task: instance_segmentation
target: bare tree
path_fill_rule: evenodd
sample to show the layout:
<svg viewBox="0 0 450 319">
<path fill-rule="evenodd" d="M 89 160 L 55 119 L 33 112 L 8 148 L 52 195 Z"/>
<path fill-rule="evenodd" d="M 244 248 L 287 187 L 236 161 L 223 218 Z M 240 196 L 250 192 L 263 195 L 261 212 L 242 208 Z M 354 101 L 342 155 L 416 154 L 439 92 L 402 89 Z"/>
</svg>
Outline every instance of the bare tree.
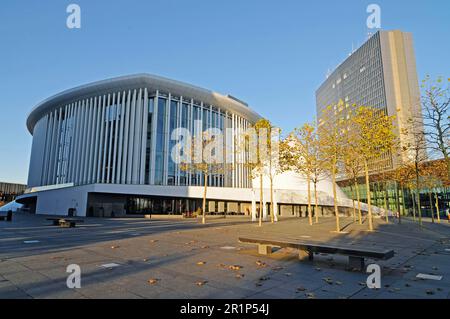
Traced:
<svg viewBox="0 0 450 319">
<path fill-rule="evenodd" d="M 426 138 L 424 131 L 422 130 L 420 121 L 411 118 L 407 120 L 409 129 L 402 129 L 400 134 L 404 134 L 406 142 L 401 145 L 401 149 L 403 160 L 406 161 L 407 166 L 413 170 L 414 176 L 413 186 L 412 184 L 410 188 L 415 190 L 415 202 L 417 205 L 419 224 L 422 227 L 422 215 L 420 195 L 421 185 L 421 171 L 423 164 L 428 160 Z"/>
<path fill-rule="evenodd" d="M 216 135 L 208 131 L 202 133 L 199 138 L 194 138 L 191 140 L 186 142 L 188 156 L 187 156 L 186 160 L 180 162 L 180 170 L 188 172 L 196 172 L 203 175 L 204 182 L 204 186 L 202 206 L 202 224 L 206 224 L 206 202 L 209 176 L 213 174 L 219 174 L 224 172 L 223 153 L 219 153 L 223 148 L 223 140 L 219 140 Z"/>
<path fill-rule="evenodd" d="M 442 155 L 447 165 L 447 174 L 450 179 L 450 160 L 449 156 L 450 150 L 450 122 L 449 117 L 450 93 L 450 77 L 447 81 L 446 88 L 444 79 L 441 76 L 434 81 L 428 76 L 422 81 L 422 106 L 423 118 L 425 129 L 425 136 L 430 150 Z"/>
</svg>

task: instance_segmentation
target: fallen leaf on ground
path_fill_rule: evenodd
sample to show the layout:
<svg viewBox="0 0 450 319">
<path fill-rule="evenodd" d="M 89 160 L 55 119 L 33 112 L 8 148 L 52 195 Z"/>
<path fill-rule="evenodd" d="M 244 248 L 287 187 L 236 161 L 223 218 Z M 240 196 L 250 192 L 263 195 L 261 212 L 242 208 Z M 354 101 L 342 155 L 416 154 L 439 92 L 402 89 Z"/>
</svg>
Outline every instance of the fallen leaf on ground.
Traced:
<svg viewBox="0 0 450 319">
<path fill-rule="evenodd" d="M 196 282 L 197 287 L 198 286 L 202 286 L 206 284 L 208 282 L 206 281 L 200 281 Z"/>
<path fill-rule="evenodd" d="M 236 274 L 236 276 L 234 276 L 238 279 L 240 279 L 244 277 L 244 275 L 242 274 Z"/>
<path fill-rule="evenodd" d="M 120 247 L 121 246 L 111 246 L 111 249 L 116 249 Z"/>
<path fill-rule="evenodd" d="M 231 270 L 236 271 L 242 269 L 243 267 L 239 265 L 230 265 L 228 268 Z"/>
<path fill-rule="evenodd" d="M 207 263 L 204 261 L 201 261 L 197 262 L 197 265 L 204 265 Z"/>
<path fill-rule="evenodd" d="M 156 278 L 152 278 L 148 280 L 148 283 L 153 285 L 154 284 L 155 284 L 160 280 Z"/>
<path fill-rule="evenodd" d="M 266 263 L 263 262 L 258 260 L 257 262 L 256 260 L 256 265 L 259 267 L 266 267 L 267 266 Z"/>
</svg>

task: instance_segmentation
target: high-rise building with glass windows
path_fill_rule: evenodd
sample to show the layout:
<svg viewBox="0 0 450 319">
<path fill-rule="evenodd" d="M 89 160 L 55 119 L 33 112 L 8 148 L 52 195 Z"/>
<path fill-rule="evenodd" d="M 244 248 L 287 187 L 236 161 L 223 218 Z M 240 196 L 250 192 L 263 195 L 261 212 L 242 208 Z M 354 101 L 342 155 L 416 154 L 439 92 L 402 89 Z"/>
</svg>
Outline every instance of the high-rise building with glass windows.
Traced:
<svg viewBox="0 0 450 319">
<path fill-rule="evenodd" d="M 373 35 L 358 49 L 354 52 L 331 73 L 316 92 L 316 101 L 317 115 L 320 119 L 323 109 L 329 106 L 336 107 L 340 104 L 343 109 L 352 105 L 372 107 L 379 109 L 382 113 L 390 116 L 395 115 L 395 126 L 396 134 L 400 139 L 400 143 L 405 144 L 413 140 L 411 136 L 399 133 L 407 130 L 412 133 L 410 119 L 417 120 L 421 115 L 420 93 L 417 73 L 412 34 L 396 30 L 394 31 L 379 31 Z M 388 152 L 378 160 L 371 163 L 370 167 L 373 172 L 379 172 L 394 168 L 406 158 Z"/>
</svg>

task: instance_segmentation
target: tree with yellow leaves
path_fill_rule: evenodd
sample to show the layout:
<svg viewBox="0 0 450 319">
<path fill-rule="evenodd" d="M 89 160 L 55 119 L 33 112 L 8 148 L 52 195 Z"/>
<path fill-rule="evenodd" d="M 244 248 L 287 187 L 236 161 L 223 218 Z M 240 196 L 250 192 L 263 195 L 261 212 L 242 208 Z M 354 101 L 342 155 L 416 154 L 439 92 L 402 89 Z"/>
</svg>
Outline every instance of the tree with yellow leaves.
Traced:
<svg viewBox="0 0 450 319">
<path fill-rule="evenodd" d="M 332 183 L 334 203 L 334 209 L 336 220 L 336 232 L 341 232 L 339 210 L 337 196 L 336 182 L 338 171 L 338 163 L 340 162 L 344 148 L 344 136 L 346 128 L 346 115 L 343 111 L 343 103 L 341 100 L 337 106 L 329 106 L 324 109 L 319 119 L 318 126 L 318 132 L 320 147 L 325 160 L 327 170 L 330 174 L 332 178 Z"/>
<path fill-rule="evenodd" d="M 315 171 L 318 153 L 318 141 L 316 127 L 312 124 L 307 123 L 300 127 L 295 129 L 289 136 L 290 156 L 290 166 L 306 177 L 307 187 L 308 209 L 308 216 L 309 224 L 313 226 L 312 207 L 311 184 L 312 177 L 315 173 Z"/>
<path fill-rule="evenodd" d="M 355 129 L 357 150 L 361 156 L 365 175 L 366 183 L 368 211 L 368 217 L 369 231 L 373 231 L 373 222 L 369 175 L 369 165 L 374 161 L 378 159 L 393 148 L 396 139 L 393 128 L 393 121 L 394 117 L 387 115 L 381 110 L 370 107 L 359 106 L 355 110 L 355 114 L 350 118 L 353 124 L 351 129 Z"/>
<path fill-rule="evenodd" d="M 423 164 L 421 168 L 421 174 L 423 186 L 428 189 L 429 200 L 433 224 L 435 220 L 434 216 L 433 205 L 436 210 L 437 216 L 437 222 L 440 223 L 440 218 L 439 199 L 437 193 L 437 188 L 442 187 L 448 183 L 448 175 L 447 164 L 445 160 L 438 160 L 426 163 Z M 432 199 L 434 196 L 434 204 Z"/>
<path fill-rule="evenodd" d="M 357 148 L 358 144 L 358 139 L 357 128 L 352 128 L 353 123 L 354 122 L 350 121 L 344 135 L 345 140 L 342 161 L 346 177 L 349 181 L 350 187 L 353 192 L 353 215 L 355 223 L 356 221 L 356 214 L 355 197 L 358 207 L 358 219 L 360 226 L 362 223 L 362 217 L 359 186 L 358 183 L 358 179 L 363 173 L 362 157 Z"/>
</svg>

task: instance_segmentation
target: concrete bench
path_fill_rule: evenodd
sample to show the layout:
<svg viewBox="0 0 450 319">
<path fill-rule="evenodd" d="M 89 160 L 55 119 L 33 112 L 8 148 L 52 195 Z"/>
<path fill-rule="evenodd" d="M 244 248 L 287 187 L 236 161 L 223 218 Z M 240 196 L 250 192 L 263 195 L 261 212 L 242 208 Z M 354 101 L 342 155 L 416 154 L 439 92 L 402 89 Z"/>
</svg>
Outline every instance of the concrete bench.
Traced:
<svg viewBox="0 0 450 319">
<path fill-rule="evenodd" d="M 11 222 L 12 220 L 12 211 L 8 211 L 6 215 L 0 216 L 0 220 L 3 221 Z"/>
<path fill-rule="evenodd" d="M 314 257 L 314 253 L 320 253 L 342 255 L 349 257 L 349 267 L 352 269 L 357 269 L 361 271 L 365 270 L 365 258 L 368 258 L 378 260 L 386 260 L 391 258 L 395 255 L 393 250 L 370 249 L 366 248 L 341 245 L 333 245 L 314 243 L 307 243 L 289 240 L 271 240 L 258 238 L 240 237 L 238 241 L 242 243 L 257 244 L 258 246 L 258 253 L 262 255 L 270 255 L 272 252 L 274 247 L 298 249 L 299 253 L 299 259 L 302 260 L 307 259 L 312 261 Z"/>
<path fill-rule="evenodd" d="M 52 221 L 54 226 L 59 226 L 62 228 L 71 228 L 75 227 L 77 223 L 82 223 L 85 221 L 81 219 L 65 218 L 56 217 L 54 218 L 47 218 L 47 220 Z"/>
</svg>

